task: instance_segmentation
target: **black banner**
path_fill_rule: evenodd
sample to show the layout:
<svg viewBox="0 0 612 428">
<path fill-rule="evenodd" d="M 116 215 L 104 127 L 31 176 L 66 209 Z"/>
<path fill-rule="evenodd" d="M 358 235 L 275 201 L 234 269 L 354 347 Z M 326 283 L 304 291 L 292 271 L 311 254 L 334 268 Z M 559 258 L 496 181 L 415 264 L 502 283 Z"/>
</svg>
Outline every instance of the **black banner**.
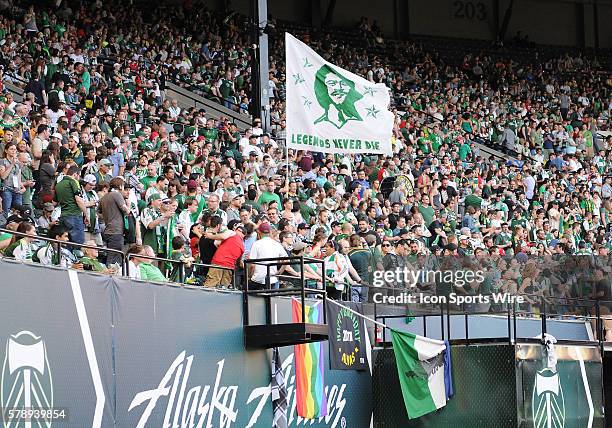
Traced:
<svg viewBox="0 0 612 428">
<path fill-rule="evenodd" d="M 328 302 L 327 307 L 327 322 L 329 326 L 329 353 L 330 369 L 335 370 L 367 370 L 368 368 L 365 345 L 366 341 L 363 319 L 354 313 L 332 302 Z M 358 304 L 350 302 L 342 302 L 343 305 L 354 311 L 359 312 L 359 308 Z"/>
</svg>

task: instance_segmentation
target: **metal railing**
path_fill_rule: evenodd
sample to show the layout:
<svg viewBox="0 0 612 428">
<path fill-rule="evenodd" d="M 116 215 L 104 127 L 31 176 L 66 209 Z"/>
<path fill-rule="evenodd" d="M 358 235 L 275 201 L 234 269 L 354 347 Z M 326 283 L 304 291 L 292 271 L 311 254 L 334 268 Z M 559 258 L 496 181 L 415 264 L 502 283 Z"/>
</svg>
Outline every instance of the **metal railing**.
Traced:
<svg viewBox="0 0 612 428">
<path fill-rule="evenodd" d="M 168 270 L 166 264 L 177 265 L 177 277 L 178 281 L 173 281 L 181 284 L 185 284 L 187 279 L 185 269 L 187 262 L 181 260 L 177 260 L 160 257 L 137 254 L 129 254 L 127 257 L 127 264 L 126 266 L 127 276 L 130 276 L 129 267 L 129 262 L 135 258 L 149 260 L 153 262 L 157 262 L 161 264 L 160 270 L 169 282 L 170 280 Z M 194 272 L 197 267 L 212 269 L 216 269 L 228 271 L 231 273 L 231 286 L 236 288 L 236 279 L 237 275 L 235 270 L 227 267 L 211 264 L 206 264 L 194 262 L 189 264 L 192 267 Z M 199 276 L 198 274 L 194 274 L 195 277 Z"/>
<path fill-rule="evenodd" d="M 462 316 L 464 320 L 464 339 L 453 339 L 468 345 L 475 339 L 470 337 L 470 316 L 477 315 L 504 315 L 507 320 L 507 336 L 500 338 L 512 345 L 520 339 L 517 328 L 517 318 L 524 319 L 535 319 L 540 318 L 540 329 L 542 336 L 548 332 L 548 323 L 550 319 L 556 319 L 564 321 L 571 317 L 589 323 L 595 322 L 594 338 L 603 354 L 604 350 L 605 338 L 605 319 L 601 310 L 602 305 L 612 306 L 612 301 L 604 300 L 576 298 L 557 298 L 526 294 L 525 296 L 540 301 L 539 311 L 535 311 L 518 308 L 518 303 L 508 304 L 505 310 L 487 311 L 476 311 L 466 309 L 466 303 L 461 304 L 458 308 L 454 309 L 449 300 L 433 305 L 437 307 L 436 313 L 418 314 L 404 314 L 380 313 L 382 307 L 388 309 L 389 305 L 374 304 L 374 319 L 385 324 L 387 319 L 423 318 L 423 336 L 427 336 L 427 318 L 440 317 L 440 332 L 442 340 L 451 340 L 451 316 Z M 557 301 L 556 305 L 580 307 L 586 309 L 585 313 L 580 315 L 568 315 L 548 311 L 547 299 Z M 382 328 L 382 339 L 383 347 L 387 342 L 386 329 Z M 483 294 L 482 296 L 492 296 L 492 294 Z M 488 342 L 495 338 L 489 338 Z"/>
<path fill-rule="evenodd" d="M 245 277 L 243 297 L 243 306 L 244 326 L 249 325 L 249 296 L 264 296 L 266 299 L 266 318 L 267 324 L 271 324 L 271 306 L 270 297 L 287 296 L 300 296 L 301 304 L 301 319 L 306 321 L 306 308 L 305 301 L 308 295 L 320 296 L 323 300 L 323 307 L 325 309 L 327 296 L 326 289 L 308 288 L 306 285 L 306 280 L 304 268 L 306 264 L 317 264 L 321 265 L 321 278 L 322 284 L 325 284 L 325 261 L 308 257 L 300 256 L 291 256 L 293 257 L 268 258 L 245 260 Z M 293 277 L 300 280 L 300 287 L 290 287 L 280 288 L 279 280 L 272 285 L 271 278 L 271 269 L 281 266 L 291 266 L 294 265 L 300 265 L 300 277 Z M 265 266 L 266 272 L 265 283 L 261 284 L 264 288 L 249 289 L 249 284 L 255 282 L 251 280 L 250 265 L 254 268 L 258 266 Z M 326 315 L 324 309 L 323 314 L 323 323 L 326 324 Z M 273 289 L 273 285 L 279 286 Z M 275 271 L 273 276 L 277 276 Z"/>
<path fill-rule="evenodd" d="M 7 233 L 17 237 L 23 238 L 24 237 L 30 238 L 36 241 L 42 241 L 57 245 L 57 253 L 61 255 L 62 247 L 73 247 L 97 250 L 97 251 L 101 252 L 114 254 L 120 257 L 122 262 L 121 263 L 122 275 L 126 275 L 126 256 L 122 251 L 101 247 L 76 243 L 69 241 L 63 241 L 46 237 L 35 235 L 29 235 L 25 233 L 18 232 L 7 229 L 0 228 L 0 233 Z M 61 256 L 59 256 L 57 265 L 61 260 Z"/>
</svg>

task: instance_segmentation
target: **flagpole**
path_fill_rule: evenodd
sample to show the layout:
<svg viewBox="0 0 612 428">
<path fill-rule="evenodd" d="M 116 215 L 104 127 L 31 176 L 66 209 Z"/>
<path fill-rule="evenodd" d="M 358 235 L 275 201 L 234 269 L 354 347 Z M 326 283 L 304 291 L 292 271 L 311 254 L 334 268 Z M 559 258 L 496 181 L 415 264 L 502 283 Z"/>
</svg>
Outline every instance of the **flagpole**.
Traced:
<svg viewBox="0 0 612 428">
<path fill-rule="evenodd" d="M 344 309 L 349 311 L 354 314 L 364 319 L 384 328 L 391 330 L 391 328 L 384 324 L 368 317 L 358 312 L 331 299 L 326 299 L 327 303 L 332 303 Z"/>
<path fill-rule="evenodd" d="M 285 147 L 287 155 L 286 156 L 286 181 L 285 183 L 288 189 L 289 185 L 290 174 L 289 167 L 289 149 L 285 140 Z"/>
</svg>

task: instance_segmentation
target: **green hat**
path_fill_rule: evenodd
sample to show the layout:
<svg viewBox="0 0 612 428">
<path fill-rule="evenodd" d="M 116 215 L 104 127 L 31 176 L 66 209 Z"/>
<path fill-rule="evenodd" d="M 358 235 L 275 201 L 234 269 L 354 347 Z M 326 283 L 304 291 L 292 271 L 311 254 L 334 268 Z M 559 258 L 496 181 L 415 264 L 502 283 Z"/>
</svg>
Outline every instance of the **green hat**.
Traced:
<svg viewBox="0 0 612 428">
<path fill-rule="evenodd" d="M 148 199 L 148 202 L 149 204 L 153 201 L 157 200 L 161 198 L 159 194 L 155 193 L 151 195 L 150 195 Z"/>
<path fill-rule="evenodd" d="M 146 134 L 142 131 L 137 131 L 135 134 L 136 137 L 144 137 L 145 135 Z"/>
</svg>

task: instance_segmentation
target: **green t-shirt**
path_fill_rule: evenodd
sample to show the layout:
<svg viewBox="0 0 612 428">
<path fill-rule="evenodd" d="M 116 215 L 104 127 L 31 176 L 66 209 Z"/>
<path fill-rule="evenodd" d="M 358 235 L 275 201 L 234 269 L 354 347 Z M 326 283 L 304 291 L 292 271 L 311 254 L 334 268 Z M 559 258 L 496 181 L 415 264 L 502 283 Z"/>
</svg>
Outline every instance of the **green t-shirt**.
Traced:
<svg viewBox="0 0 612 428">
<path fill-rule="evenodd" d="M 433 207 L 431 206 L 427 206 L 419 205 L 418 208 L 419 211 L 423 217 L 425 226 L 428 227 L 432 223 L 435 212 Z"/>
<path fill-rule="evenodd" d="M 434 133 L 430 134 L 429 139 L 431 141 L 432 151 L 436 153 L 440 150 L 439 149 L 442 144 L 442 140 L 440 136 L 437 134 Z"/>
<path fill-rule="evenodd" d="M 477 196 L 472 194 L 473 195 L 468 195 L 466 196 L 464 202 L 467 209 L 468 206 L 472 206 L 476 208 L 480 208 L 481 206 L 482 200 L 481 198 Z"/>
<path fill-rule="evenodd" d="M 86 70 L 82 72 L 81 78 L 82 82 L 80 86 L 84 88 L 87 94 L 89 91 L 91 84 L 91 80 L 89 72 Z"/>
<path fill-rule="evenodd" d="M 140 273 L 140 279 L 153 281 L 164 282 L 166 281 L 166 279 L 159 269 L 155 266 L 150 263 L 141 263 L 138 265 Z"/>
<path fill-rule="evenodd" d="M 143 185 L 145 190 L 147 190 L 150 186 L 156 182 L 157 178 L 158 177 L 153 177 L 147 176 L 142 178 L 141 177 L 140 181 Z"/>
<path fill-rule="evenodd" d="M 104 270 L 105 266 L 100 262 L 96 259 L 88 257 L 85 257 L 81 258 L 80 262 L 84 265 L 92 266 L 92 270 L 96 272 L 100 272 Z"/>
<path fill-rule="evenodd" d="M 207 142 L 213 142 L 217 139 L 218 135 L 218 129 L 214 128 L 203 128 L 205 129 L 201 130 L 201 135 L 204 136 Z"/>
<path fill-rule="evenodd" d="M 370 263 L 371 254 L 369 250 L 361 248 L 362 249 L 354 249 L 349 252 L 349 258 L 354 268 L 357 272 L 362 280 L 363 280 L 367 283 L 371 283 L 372 280 L 371 275 L 371 261 Z"/>
<path fill-rule="evenodd" d="M 459 157 L 461 161 L 464 161 L 467 157 L 470 152 L 471 154 L 471 149 L 469 145 L 470 144 L 465 143 L 461 145 L 459 149 Z"/>
<path fill-rule="evenodd" d="M 266 191 L 267 192 L 263 192 L 258 201 L 259 204 L 268 204 L 271 202 L 275 201 L 277 202 L 279 207 L 281 206 L 281 201 L 279 195 L 275 193 L 273 193 Z"/>
<path fill-rule="evenodd" d="M 219 90 L 223 98 L 228 98 L 231 94 L 232 96 L 233 89 L 233 85 L 231 80 L 226 79 L 222 79 L 221 82 L 221 86 L 220 84 Z"/>
<path fill-rule="evenodd" d="M 62 217 L 69 216 L 77 216 L 82 215 L 82 211 L 78 206 L 75 198 L 81 194 L 81 188 L 79 183 L 74 179 L 70 177 L 65 177 L 55 186 L 55 199 L 60 204 Z"/>
</svg>

